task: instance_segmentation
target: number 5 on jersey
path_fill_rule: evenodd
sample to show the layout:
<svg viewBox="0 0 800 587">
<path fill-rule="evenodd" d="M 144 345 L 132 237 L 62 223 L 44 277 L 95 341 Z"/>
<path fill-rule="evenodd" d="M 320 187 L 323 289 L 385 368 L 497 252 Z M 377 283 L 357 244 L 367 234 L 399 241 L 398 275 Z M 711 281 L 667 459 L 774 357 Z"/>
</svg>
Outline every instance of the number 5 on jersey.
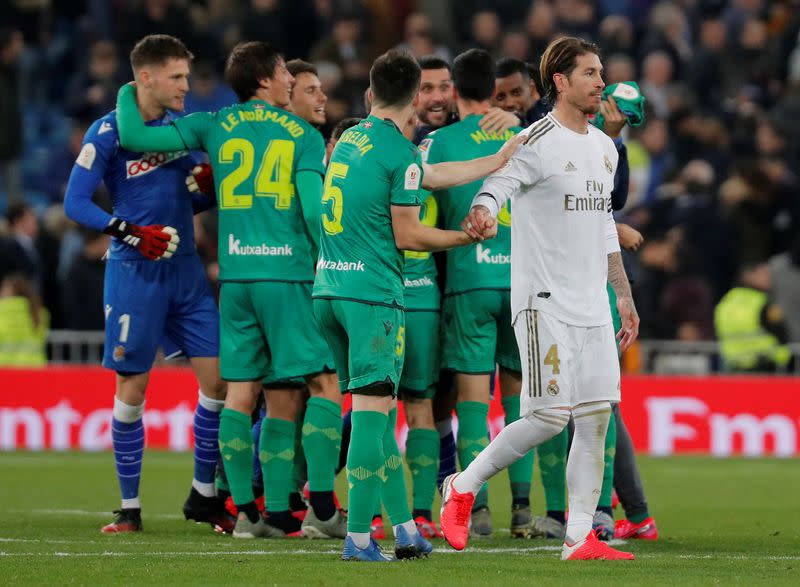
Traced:
<svg viewBox="0 0 800 587">
<path fill-rule="evenodd" d="M 322 216 L 321 214 L 323 228 L 327 234 L 332 236 L 341 233 L 344 229 L 342 224 L 343 206 L 343 196 L 341 188 L 333 185 L 335 179 L 344 179 L 348 172 L 350 166 L 340 163 L 332 162 L 329 167 L 326 174 L 322 202 Z"/>
</svg>

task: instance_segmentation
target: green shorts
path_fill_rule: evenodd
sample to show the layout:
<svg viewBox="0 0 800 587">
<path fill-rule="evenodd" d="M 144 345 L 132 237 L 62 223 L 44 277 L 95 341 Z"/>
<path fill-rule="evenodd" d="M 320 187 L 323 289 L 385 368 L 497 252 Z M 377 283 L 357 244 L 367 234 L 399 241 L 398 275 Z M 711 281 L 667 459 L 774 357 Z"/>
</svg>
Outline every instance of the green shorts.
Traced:
<svg viewBox="0 0 800 587">
<path fill-rule="evenodd" d="M 405 326 L 404 313 L 401 309 L 355 301 L 323 298 L 314 298 L 313 303 L 314 315 L 329 346 L 332 351 L 341 389 L 350 392 L 377 383 L 390 383 L 391 394 L 396 395 L 403 364 L 405 345 Z"/>
<path fill-rule="evenodd" d="M 405 310 L 406 336 L 406 349 L 400 385 L 400 398 L 430 399 L 434 397 L 439 375 L 440 359 L 439 351 L 440 321 L 440 314 L 436 311 L 423 311 Z"/>
<path fill-rule="evenodd" d="M 222 379 L 229 381 L 260 381 L 265 384 L 293 379 L 321 372 L 334 363 L 332 355 L 313 316 L 311 297 L 312 283 L 263 282 L 222 282 L 220 292 L 220 367 Z"/>
<path fill-rule="evenodd" d="M 442 349 L 442 367 L 460 373 L 493 373 L 496 364 L 513 371 L 522 371 L 516 339 L 512 325 L 509 290 L 476 290 L 445 296 L 443 304 Z"/>
</svg>

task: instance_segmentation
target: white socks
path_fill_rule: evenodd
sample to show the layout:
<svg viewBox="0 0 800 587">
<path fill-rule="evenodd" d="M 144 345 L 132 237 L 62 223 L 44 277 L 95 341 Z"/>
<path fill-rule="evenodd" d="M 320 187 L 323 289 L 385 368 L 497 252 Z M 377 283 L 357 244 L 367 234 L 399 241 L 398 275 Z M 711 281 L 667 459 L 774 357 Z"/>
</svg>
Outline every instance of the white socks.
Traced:
<svg viewBox="0 0 800 587">
<path fill-rule="evenodd" d="M 468 467 L 455 478 L 453 486 L 460 493 L 469 492 L 475 494 L 495 474 L 511 465 L 526 454 L 534 447 L 558 434 L 568 423 L 570 412 L 564 409 L 546 408 L 534 412 L 506 426 L 475 459 Z"/>
<path fill-rule="evenodd" d="M 568 458 L 566 473 L 568 492 L 569 515 L 566 532 L 566 543 L 571 544 L 583 541 L 592 528 L 592 524 L 602 485 L 604 465 L 605 440 L 611 409 L 609 401 L 577 405 L 572 411 L 575 429 L 571 448 Z"/>
<path fill-rule="evenodd" d="M 413 520 L 409 520 L 401 524 L 393 525 L 393 531 L 395 538 L 397 535 L 398 528 L 402 527 L 405 529 L 409 536 L 413 537 L 418 531 L 416 525 L 416 524 Z"/>
<path fill-rule="evenodd" d="M 347 535 L 351 537 L 356 547 L 360 549 L 364 549 L 368 547 L 370 543 L 370 532 L 363 533 L 351 532 L 347 532 Z"/>
<path fill-rule="evenodd" d="M 144 411 L 145 403 L 138 405 L 139 406 L 126 404 L 116 397 L 114 398 L 113 417 L 118 421 L 124 423 L 133 423 L 142 418 Z"/>
</svg>

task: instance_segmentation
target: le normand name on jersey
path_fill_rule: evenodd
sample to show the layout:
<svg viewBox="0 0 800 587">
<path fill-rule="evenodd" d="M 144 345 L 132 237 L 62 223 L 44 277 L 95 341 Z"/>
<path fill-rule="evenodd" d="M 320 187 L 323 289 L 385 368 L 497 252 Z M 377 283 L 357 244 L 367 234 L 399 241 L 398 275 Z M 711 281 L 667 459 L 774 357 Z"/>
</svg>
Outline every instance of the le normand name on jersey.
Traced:
<svg viewBox="0 0 800 587">
<path fill-rule="evenodd" d="M 252 245 L 242 245 L 240 239 L 236 239 L 233 234 L 229 234 L 229 241 L 228 254 L 232 256 L 293 256 L 292 246 L 286 244 L 279 246 L 270 246 L 266 244 Z"/>
</svg>

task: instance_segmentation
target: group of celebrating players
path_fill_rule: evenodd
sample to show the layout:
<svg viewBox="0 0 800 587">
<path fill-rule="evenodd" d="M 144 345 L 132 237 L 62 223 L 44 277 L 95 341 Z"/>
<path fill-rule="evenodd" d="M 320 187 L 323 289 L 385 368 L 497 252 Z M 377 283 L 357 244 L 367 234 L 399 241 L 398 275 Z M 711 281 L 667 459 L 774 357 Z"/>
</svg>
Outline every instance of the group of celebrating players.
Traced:
<svg viewBox="0 0 800 587">
<path fill-rule="evenodd" d="M 71 219 L 114 236 L 107 260 L 104 296 L 106 327 L 104 365 L 118 373 L 111 431 L 123 506 L 103 533 L 141 531 L 139 488 L 144 441 L 142 420 L 148 376 L 157 352 L 188 357 L 200 386 L 194 422 L 194 479 L 183 510 L 187 519 L 210 523 L 237 538 L 295 536 L 344 539 L 343 560 L 389 561 L 374 539 L 384 534 L 379 511 L 385 509 L 394 531 L 396 559 L 424 557 L 433 550 L 428 538 L 441 536 L 431 513 L 437 484 L 442 492 L 441 531 L 453 548 L 464 549 L 468 537 L 493 534 L 485 483 L 496 472 L 508 467 L 512 493 L 511 534 L 516 537 L 542 536 L 564 540 L 562 559 L 633 559 L 597 539 L 658 536 L 635 473 L 624 519 L 614 528 L 611 505 L 613 457 L 621 421 L 611 408 L 621 399 L 615 331 L 622 351 L 636 339 L 639 324 L 620 255 L 620 237 L 611 210 L 625 116 L 605 90 L 598 50 L 580 39 L 565 37 L 551 43 L 540 61 L 542 87 L 554 111 L 543 110 L 526 64 L 505 58 L 497 65 L 486 51 L 471 49 L 452 63 L 391 50 L 373 63 L 367 95 L 368 118 L 341 121 L 327 145 L 317 127 L 325 122 L 325 97 L 313 64 L 285 59 L 265 42 L 246 42 L 232 49 L 224 75 L 240 101 L 217 112 L 178 116 L 188 89 L 192 53 L 174 36 L 149 35 L 130 52 L 135 83 L 121 87 L 116 110 L 95 122 L 86 134 L 66 191 L 65 208 Z M 193 215 L 217 206 L 219 222 L 219 310 L 194 247 Z M 538 446 L 548 516 L 533 519 L 529 504 L 534 446 Z M 395 436 L 398 398 L 403 399 L 409 430 L 404 459 L 413 474 L 413 508 L 409 508 L 402 458 Z M 506 428 L 489 444 L 487 416 L 497 366 Z M 341 510 L 333 488 L 341 457 L 346 456 L 348 511 Z M 113 214 L 101 210 L 90 198 L 101 180 L 112 196 Z M 352 412 L 342 419 L 342 393 L 352 394 Z M 588 116 L 602 112 L 605 133 L 588 123 Z M 457 443 L 450 423 L 454 409 L 458 419 Z M 569 488 L 569 512 L 566 520 L 565 485 Z M 297 493 L 307 478 L 304 500 Z M 455 474 L 456 453 L 463 472 Z"/>
</svg>

